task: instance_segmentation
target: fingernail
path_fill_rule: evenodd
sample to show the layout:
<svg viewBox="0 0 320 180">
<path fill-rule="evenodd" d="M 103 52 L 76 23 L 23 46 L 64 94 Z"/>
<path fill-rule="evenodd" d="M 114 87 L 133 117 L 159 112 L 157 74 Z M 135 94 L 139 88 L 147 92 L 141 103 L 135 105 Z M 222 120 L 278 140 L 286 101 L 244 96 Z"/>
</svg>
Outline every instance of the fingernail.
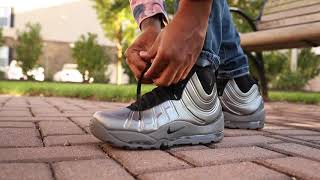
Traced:
<svg viewBox="0 0 320 180">
<path fill-rule="evenodd" d="M 144 51 L 140 51 L 140 56 L 147 56 L 148 54 L 148 52 Z"/>
<path fill-rule="evenodd" d="M 144 75 L 145 78 L 150 78 L 150 76 L 148 72 L 147 71 Z"/>
</svg>

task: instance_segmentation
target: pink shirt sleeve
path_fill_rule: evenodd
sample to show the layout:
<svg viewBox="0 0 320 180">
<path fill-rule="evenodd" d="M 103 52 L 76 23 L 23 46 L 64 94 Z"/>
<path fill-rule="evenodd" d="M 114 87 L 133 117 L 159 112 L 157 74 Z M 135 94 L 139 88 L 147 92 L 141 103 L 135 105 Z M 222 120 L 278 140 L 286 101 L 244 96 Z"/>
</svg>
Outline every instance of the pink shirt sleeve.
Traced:
<svg viewBox="0 0 320 180">
<path fill-rule="evenodd" d="M 162 20 L 165 25 L 168 21 L 168 18 L 167 13 L 165 10 L 164 0 L 129 0 L 130 2 L 131 9 L 133 13 L 135 19 L 139 26 L 140 27 L 142 21 L 149 17 L 153 16 L 157 14 L 162 14 Z"/>
</svg>

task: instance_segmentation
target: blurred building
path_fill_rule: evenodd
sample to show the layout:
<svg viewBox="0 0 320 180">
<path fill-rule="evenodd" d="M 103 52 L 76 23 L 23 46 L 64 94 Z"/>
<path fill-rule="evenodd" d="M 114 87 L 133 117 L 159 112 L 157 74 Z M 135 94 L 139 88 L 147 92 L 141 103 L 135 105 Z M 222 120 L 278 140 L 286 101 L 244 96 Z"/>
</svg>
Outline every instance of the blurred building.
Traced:
<svg viewBox="0 0 320 180">
<path fill-rule="evenodd" d="M 3 28 L 8 29 L 13 27 L 13 17 L 12 8 L 10 7 L 0 7 L 0 27 Z M 8 46 L 2 46 L 4 47 L 0 47 L 0 70 L 3 71 L 4 71 L 5 67 L 10 63 L 10 59 L 12 59 L 12 49 Z"/>
<path fill-rule="evenodd" d="M 64 64 L 76 63 L 75 62 L 71 55 L 71 48 L 73 47 L 73 43 L 83 34 L 87 34 L 87 31 L 98 35 L 97 36 L 98 43 L 106 48 L 109 55 L 113 63 L 109 66 L 110 82 L 116 82 L 116 69 L 115 65 L 116 59 L 116 50 L 113 42 L 106 38 L 105 38 L 103 30 L 99 23 L 92 1 L 88 0 L 74 0 L 74 1 L 62 3 L 52 6 L 13 13 L 13 8 L 9 7 L 3 8 L 2 13 L 0 8 L 0 25 L 4 24 L 4 33 L 7 42 L 6 44 L 13 47 L 16 39 L 16 31 L 24 29 L 26 23 L 30 22 L 33 23 L 38 23 L 42 26 L 41 35 L 45 42 L 44 44 L 43 53 L 39 60 L 42 67 L 44 67 L 46 77 L 52 78 L 55 72 L 61 70 Z M 9 48 L 0 49 L 0 66 L 9 65 L 10 59 L 14 59 L 14 55 L 10 55 Z M 123 82 L 125 83 L 128 79 L 124 75 Z"/>
</svg>

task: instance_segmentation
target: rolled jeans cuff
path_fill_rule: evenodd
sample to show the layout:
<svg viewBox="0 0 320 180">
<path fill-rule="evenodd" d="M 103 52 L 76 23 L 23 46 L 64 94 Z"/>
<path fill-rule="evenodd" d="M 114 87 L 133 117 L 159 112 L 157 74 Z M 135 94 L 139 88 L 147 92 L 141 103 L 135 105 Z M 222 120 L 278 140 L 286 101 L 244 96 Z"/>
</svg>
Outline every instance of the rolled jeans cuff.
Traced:
<svg viewBox="0 0 320 180">
<path fill-rule="evenodd" d="M 210 52 L 204 51 L 203 50 L 200 54 L 196 63 L 196 65 L 203 67 L 209 66 L 213 66 L 214 70 L 217 71 L 219 67 L 220 62 L 220 58 L 219 56 L 214 54 Z"/>
</svg>

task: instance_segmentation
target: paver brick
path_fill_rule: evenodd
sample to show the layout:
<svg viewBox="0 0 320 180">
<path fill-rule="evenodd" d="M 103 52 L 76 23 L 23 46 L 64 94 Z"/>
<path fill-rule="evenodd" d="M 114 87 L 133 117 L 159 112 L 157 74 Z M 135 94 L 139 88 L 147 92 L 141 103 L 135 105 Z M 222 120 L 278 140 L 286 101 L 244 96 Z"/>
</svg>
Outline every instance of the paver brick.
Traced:
<svg viewBox="0 0 320 180">
<path fill-rule="evenodd" d="M 43 146 L 41 139 L 38 137 L 40 136 L 38 131 L 36 129 L 26 128 L 0 128 L 0 147 L 30 147 Z"/>
<path fill-rule="evenodd" d="M 40 163 L 0 163 L 0 179 L 7 180 L 53 180 L 53 178 L 48 164 Z"/>
<path fill-rule="evenodd" d="M 0 115 L 1 117 L 5 117 L 9 116 L 9 117 L 13 115 L 17 117 L 29 117 L 27 116 L 31 117 L 32 116 L 30 112 L 28 111 L 0 111 Z"/>
<path fill-rule="evenodd" d="M 0 120 L 0 128 L 35 128 L 35 124 L 31 122 L 1 122 Z"/>
<path fill-rule="evenodd" d="M 181 146 L 173 147 L 168 150 L 170 152 L 186 151 L 194 150 L 209 149 L 209 147 L 202 145 L 195 145 L 191 146 Z"/>
<path fill-rule="evenodd" d="M 4 106 L 0 108 L 1 111 L 29 111 L 29 108 L 27 107 L 8 107 Z"/>
<path fill-rule="evenodd" d="M 320 141 L 320 136 L 292 136 L 295 138 L 307 141 Z"/>
<path fill-rule="evenodd" d="M 77 124 L 81 127 L 86 128 L 84 127 L 89 127 L 89 122 L 90 124 L 91 116 L 90 118 L 88 117 L 72 117 L 71 119 Z"/>
<path fill-rule="evenodd" d="M 139 151 L 135 151 L 125 150 L 114 148 L 108 145 L 103 145 L 103 147 L 104 151 L 108 152 L 109 156 L 110 156 L 116 159 L 125 167 L 132 173 L 136 175 L 151 172 L 180 169 L 185 168 L 191 167 L 188 164 L 170 155 L 170 154 L 163 151 L 157 150 Z"/>
<path fill-rule="evenodd" d="M 128 173 L 119 165 L 112 160 L 108 159 L 97 159 L 93 160 L 70 161 L 66 162 L 58 162 L 53 164 L 53 169 L 54 169 L 57 180 L 90 180 L 88 179 L 97 180 L 104 180 L 108 179 L 125 180 L 134 180 L 134 178 Z"/>
<path fill-rule="evenodd" d="M 265 124 L 264 128 L 262 129 L 265 130 L 273 130 L 288 129 L 295 129 L 293 127 L 287 126 L 283 126 L 271 124 Z"/>
<path fill-rule="evenodd" d="M 305 157 L 317 160 L 320 160 L 320 150 L 315 148 L 310 147 L 298 144 L 290 143 L 283 143 L 279 144 L 273 144 L 265 145 L 279 152 L 284 153 L 292 154 L 292 155 Z"/>
<path fill-rule="evenodd" d="M 41 132 L 43 136 L 54 135 L 62 135 L 79 134 L 85 134 L 85 132 L 81 130 L 78 126 L 70 121 L 60 122 L 50 121 L 46 121 L 48 122 L 41 122 L 39 123 Z"/>
<path fill-rule="evenodd" d="M 246 161 L 250 161 L 260 159 L 276 158 L 280 157 L 284 157 L 284 155 L 276 152 L 271 151 L 258 147 L 239 147 L 237 148 L 229 148 L 213 149 L 203 150 L 183 151 L 175 152 L 174 154 L 180 158 L 193 164 L 197 166 L 204 166 L 221 164 L 239 162 Z"/>
<path fill-rule="evenodd" d="M 302 179 L 315 180 L 319 180 L 320 178 L 320 170 L 319 172 L 320 167 L 320 163 L 315 161 L 310 160 L 297 157 L 286 157 L 288 158 L 271 159 L 263 161 L 260 162 L 266 166 L 273 168 L 285 173 Z"/>
<path fill-rule="evenodd" d="M 31 112 L 32 110 L 33 114 L 39 114 L 43 113 L 41 114 L 50 113 L 59 113 L 61 112 L 56 109 L 57 108 L 48 107 L 31 107 Z"/>
<path fill-rule="evenodd" d="M 320 146 L 311 141 L 312 142 L 308 141 L 302 140 L 295 138 L 287 136 L 275 135 L 270 135 L 270 137 L 282 140 L 283 141 L 289 143 L 293 143 L 300 144 L 308 146 L 313 147 L 320 149 Z"/>
<path fill-rule="evenodd" d="M 139 176 L 139 179 L 144 180 L 166 180 L 170 179 L 175 180 L 213 180 L 211 179 L 220 180 L 230 180 L 228 179 L 247 180 L 251 179 L 258 180 L 264 180 L 268 179 L 273 180 L 290 180 L 291 178 L 285 175 L 259 165 L 248 162 L 243 162 L 239 163 L 214 166 L 206 167 L 200 167 L 188 169 L 178 170 L 166 172 L 162 172 L 146 174 Z"/>
<path fill-rule="evenodd" d="M 265 131 L 269 132 L 282 135 L 289 135 L 293 136 L 300 135 L 320 135 L 320 132 L 313 131 L 309 130 L 293 129 L 289 129 L 291 130 L 267 130 Z"/>
<path fill-rule="evenodd" d="M 28 121 L 32 122 L 45 121 L 65 121 L 69 120 L 65 117 L 18 117 L 14 116 L 14 113 L 13 116 L 5 117 L 0 117 L 0 121 L 14 121 L 23 122 Z"/>
<path fill-rule="evenodd" d="M 71 145 L 88 144 L 97 143 L 102 142 L 99 140 L 91 135 L 65 135 L 61 136 L 48 136 L 44 138 L 45 147 L 46 146 L 66 146 Z"/>
<path fill-rule="evenodd" d="M 234 147 L 241 147 L 258 145 L 272 143 L 278 143 L 282 141 L 277 139 L 276 139 L 259 135 L 254 135 L 252 136 L 247 136 L 229 137 L 225 137 L 220 143 L 212 144 L 211 147 L 219 148 Z"/>
<path fill-rule="evenodd" d="M 91 145 L 81 146 L 66 146 L 46 147 L 24 148 L 2 148 L 0 151 L 0 162 L 51 162 L 58 161 L 73 160 L 77 160 L 93 158 L 104 158 L 107 156 L 97 146 Z"/>
<path fill-rule="evenodd" d="M 257 135 L 261 135 L 265 132 L 256 130 L 251 130 L 235 129 L 225 129 L 224 131 L 224 135 L 225 137 L 236 136 L 242 136 Z"/>
</svg>

